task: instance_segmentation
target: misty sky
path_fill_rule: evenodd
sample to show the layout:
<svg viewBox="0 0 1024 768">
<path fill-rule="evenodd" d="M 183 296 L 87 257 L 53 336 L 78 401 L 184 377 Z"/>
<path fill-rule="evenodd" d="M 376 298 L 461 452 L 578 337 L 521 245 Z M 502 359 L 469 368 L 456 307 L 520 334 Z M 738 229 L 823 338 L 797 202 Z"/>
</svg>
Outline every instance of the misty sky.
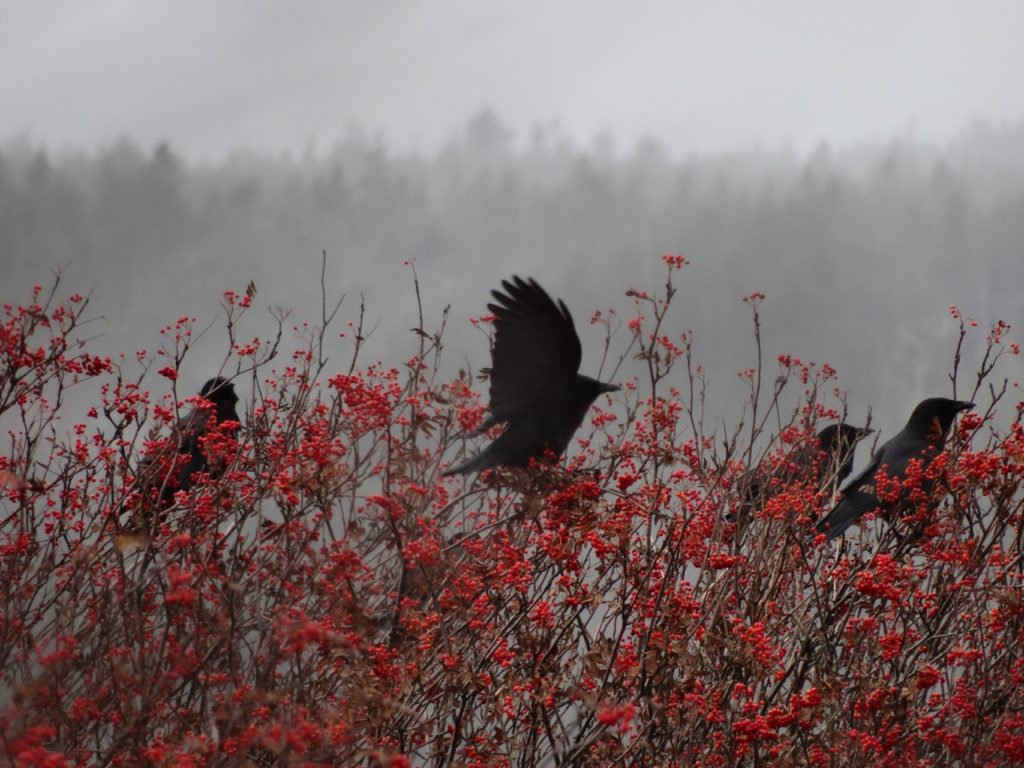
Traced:
<svg viewBox="0 0 1024 768">
<path fill-rule="evenodd" d="M 488 105 L 524 139 L 535 124 L 556 122 L 569 137 L 585 143 L 602 131 L 611 132 L 622 150 L 647 133 L 679 155 L 761 145 L 806 151 L 823 139 L 840 144 L 899 136 L 942 141 L 973 120 L 1016 121 L 1024 117 L 1024 4 L 1013 0 L 823 3 L 819 0 L 686 2 L 678 0 L 639 3 L 575 0 L 556 3 L 441 0 L 414 3 L 323 0 L 302 3 L 188 0 L 25 3 L 0 0 L 0 138 L 24 133 L 53 147 L 106 145 L 122 133 L 148 145 L 165 139 L 193 159 L 216 159 L 238 146 L 274 150 L 326 149 L 357 122 L 398 149 L 432 150 L 454 134 L 473 113 Z"/>
</svg>

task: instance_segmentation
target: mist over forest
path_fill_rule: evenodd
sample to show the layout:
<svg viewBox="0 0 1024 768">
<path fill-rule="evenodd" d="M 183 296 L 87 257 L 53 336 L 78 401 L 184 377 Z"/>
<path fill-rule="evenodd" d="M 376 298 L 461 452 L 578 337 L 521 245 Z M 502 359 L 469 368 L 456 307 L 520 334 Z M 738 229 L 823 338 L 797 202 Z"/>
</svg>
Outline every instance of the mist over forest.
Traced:
<svg viewBox="0 0 1024 768">
<path fill-rule="evenodd" d="M 959 328 L 948 311 L 953 303 L 982 326 L 967 351 L 970 364 L 981 349 L 986 325 L 1003 318 L 1019 329 L 1024 275 L 1024 127 L 976 125 L 942 148 L 903 139 L 849 147 L 822 146 L 809 156 L 753 148 L 719 156 L 673 157 L 653 140 L 618 148 L 610 135 L 580 147 L 550 125 L 517 137 L 489 110 L 467 122 L 457 138 L 436 152 L 395 153 L 383 138 L 354 129 L 332 148 L 294 156 L 242 150 L 213 165 L 191 162 L 171 145 L 140 146 L 127 137 L 95 150 L 44 147 L 23 136 L 0 144 L 0 259 L 5 267 L 0 296 L 5 303 L 25 302 L 33 283 L 49 283 L 51 269 L 63 267 L 63 290 L 92 293 L 97 351 L 131 359 L 137 349 L 157 349 L 160 329 L 186 314 L 211 327 L 182 369 L 182 388 L 197 388 L 221 361 L 227 343 L 219 306 L 224 290 L 242 291 L 251 280 L 259 291 L 243 334 L 266 335 L 271 325 L 266 306 L 291 307 L 290 324 L 319 321 L 321 252 L 327 253 L 327 290 L 344 296 L 338 331 L 358 315 L 360 296 L 365 297 L 368 326 L 375 328 L 362 358 L 399 366 L 416 348 L 417 305 L 408 261 L 414 262 L 420 280 L 427 331 L 440 324 L 443 307 L 451 305 L 445 356 L 454 369 L 468 361 L 476 370 L 489 363 L 485 339 L 468 321 L 486 313 L 487 292 L 510 274 L 533 276 L 572 310 L 584 344 L 583 373 L 595 373 L 601 357 L 601 333 L 587 323 L 593 312 L 614 307 L 625 320 L 634 307 L 626 289 L 661 289 L 664 277 L 663 253 L 682 253 L 689 259 L 667 330 L 674 336 L 692 329 L 696 359 L 707 371 L 716 410 L 734 419 L 745 391 L 736 374 L 756 361 L 746 294 L 763 292 L 762 330 L 769 372 L 776 355 L 785 353 L 837 367 L 855 421 L 863 421 L 870 405 L 875 425 L 891 435 L 920 397 L 951 393 L 948 376 Z M 350 354 L 342 341 L 332 353 L 340 367 Z M 149 385 L 157 390 L 167 383 L 153 375 Z"/>
</svg>

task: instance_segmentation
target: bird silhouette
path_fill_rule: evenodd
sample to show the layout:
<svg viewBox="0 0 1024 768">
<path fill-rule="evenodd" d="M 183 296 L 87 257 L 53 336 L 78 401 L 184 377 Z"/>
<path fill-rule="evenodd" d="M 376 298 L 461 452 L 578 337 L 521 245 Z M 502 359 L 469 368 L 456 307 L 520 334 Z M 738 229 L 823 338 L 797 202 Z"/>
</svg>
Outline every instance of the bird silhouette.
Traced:
<svg viewBox="0 0 1024 768">
<path fill-rule="evenodd" d="M 224 378 L 215 377 L 204 384 L 199 393 L 201 400 L 172 427 L 170 437 L 162 444 L 166 447 L 145 457 L 140 463 L 138 474 L 140 484 L 153 501 L 158 501 L 161 509 L 172 505 L 176 491 L 190 491 L 198 473 L 206 472 L 213 476 L 220 476 L 226 467 L 222 458 L 211 462 L 202 440 L 215 430 L 222 435 L 233 437 L 237 434 L 240 419 L 235 407 L 238 401 L 233 385 Z M 150 512 L 144 516 L 151 520 Z"/>
<path fill-rule="evenodd" d="M 912 460 L 919 461 L 923 471 L 942 450 L 957 414 L 974 407 L 973 403 L 942 398 L 929 398 L 918 404 L 903 429 L 878 449 L 867 468 L 854 478 L 842 492 L 840 501 L 816 526 L 816 530 L 827 535 L 830 540 L 842 534 L 865 514 L 876 509 L 886 512 L 899 511 L 907 506 L 909 491 L 904 490 L 896 500 L 882 501 L 877 494 L 878 479 L 881 474 L 891 480 L 905 481 Z M 926 493 L 931 493 L 933 484 L 920 489 Z"/>
<path fill-rule="evenodd" d="M 558 456 L 563 454 L 594 400 L 602 394 L 619 390 L 618 386 L 578 374 L 582 356 L 581 345 L 568 309 L 561 299 L 556 304 L 536 281 L 514 277 L 501 283 L 503 291 L 491 291 L 497 303 L 487 304 L 494 317 L 495 336 L 492 352 L 489 416 L 473 434 L 480 434 L 499 424 L 505 424 L 505 430 L 479 454 L 442 473 L 448 475 L 479 471 L 497 466 L 527 467 L 531 459 L 540 459 L 549 451 Z"/>
<path fill-rule="evenodd" d="M 222 430 L 232 436 L 237 435 L 239 418 L 235 406 L 239 402 L 232 383 L 219 376 L 207 381 L 198 394 L 212 405 L 198 404 L 188 414 L 178 421 L 172 432 L 172 439 L 178 446 L 179 458 L 179 468 L 175 478 L 174 488 L 165 488 L 165 493 L 170 491 L 171 495 L 177 490 L 186 491 L 191 490 L 195 474 L 206 471 L 215 476 L 222 474 L 225 468 L 222 460 L 211 464 L 200 439 L 228 422 L 235 424 Z"/>
<path fill-rule="evenodd" d="M 174 504 L 176 491 L 190 491 L 203 472 L 212 478 L 220 476 L 226 469 L 227 461 L 222 447 L 207 440 L 221 437 L 234 438 L 240 427 L 238 414 L 235 408 L 238 398 L 231 383 L 224 378 L 215 377 L 204 384 L 199 393 L 200 399 L 192 409 L 175 424 L 168 439 L 162 442 L 162 447 L 151 452 L 140 461 L 136 481 L 143 493 L 141 501 L 121 535 L 126 544 L 137 544 L 156 534 L 166 518 L 165 514 Z"/>
<path fill-rule="evenodd" d="M 861 439 L 873 433 L 872 429 L 855 427 L 845 423 L 827 425 L 804 444 L 783 458 L 776 467 L 770 469 L 758 467 L 745 473 L 737 483 L 744 501 L 752 505 L 770 499 L 777 490 L 794 481 L 818 480 L 821 490 L 841 483 L 851 474 L 856 445 Z"/>
</svg>

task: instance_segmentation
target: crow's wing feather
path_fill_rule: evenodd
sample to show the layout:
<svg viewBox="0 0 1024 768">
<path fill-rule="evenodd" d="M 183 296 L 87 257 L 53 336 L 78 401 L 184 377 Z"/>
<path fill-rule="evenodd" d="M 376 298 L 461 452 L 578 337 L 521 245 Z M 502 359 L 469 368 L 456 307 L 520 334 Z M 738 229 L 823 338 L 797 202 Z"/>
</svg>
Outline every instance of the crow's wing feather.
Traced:
<svg viewBox="0 0 1024 768">
<path fill-rule="evenodd" d="M 833 508 L 816 526 L 817 531 L 827 534 L 828 538 L 832 539 L 840 535 L 866 513 L 878 507 L 878 498 L 874 491 L 876 474 L 887 458 L 887 450 L 894 439 L 885 443 L 876 451 L 868 465 L 842 490 L 840 500 Z M 861 490 L 862 486 L 870 486 L 870 489 Z"/>
<path fill-rule="evenodd" d="M 172 429 L 171 438 L 176 444 L 176 449 L 181 453 L 193 453 L 198 447 L 198 440 L 207 430 L 211 415 L 210 408 L 194 407 L 189 413 L 180 419 Z"/>
<path fill-rule="evenodd" d="M 211 419 L 211 413 L 209 408 L 202 408 L 197 406 L 193 408 L 191 412 L 178 421 L 172 431 L 172 439 L 177 442 L 176 448 L 180 456 L 188 456 L 187 460 L 181 465 L 177 474 L 175 488 L 170 490 L 189 490 L 192 485 L 191 478 L 195 473 L 206 469 L 206 461 L 200 448 L 199 441 L 209 428 Z"/>
<path fill-rule="evenodd" d="M 879 447 L 873 455 L 869 464 L 848 483 L 842 493 L 845 495 L 848 491 L 852 491 L 866 482 L 874 484 L 874 479 L 876 474 L 883 464 L 887 462 L 887 451 L 894 438 Z"/>
<path fill-rule="evenodd" d="M 493 291 L 497 303 L 487 305 L 495 317 L 495 335 L 490 387 L 490 410 L 496 422 L 507 421 L 523 411 L 535 408 L 566 408 L 574 393 L 574 382 L 582 357 L 581 345 L 568 309 L 560 300 L 557 305 L 535 281 L 515 277 L 510 281 L 502 281 L 503 292 Z"/>
<path fill-rule="evenodd" d="M 879 500 L 874 493 L 858 490 L 854 488 L 844 492 L 840 501 L 816 527 L 818 531 L 826 533 L 830 540 L 842 534 L 865 514 L 873 510 L 879 506 Z"/>
</svg>

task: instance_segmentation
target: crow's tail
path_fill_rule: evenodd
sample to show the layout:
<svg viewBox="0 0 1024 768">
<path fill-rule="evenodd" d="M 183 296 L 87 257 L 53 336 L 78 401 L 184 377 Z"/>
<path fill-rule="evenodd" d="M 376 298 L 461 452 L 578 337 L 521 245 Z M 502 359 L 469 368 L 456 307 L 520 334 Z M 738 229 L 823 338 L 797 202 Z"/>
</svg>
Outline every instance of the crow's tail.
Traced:
<svg viewBox="0 0 1024 768">
<path fill-rule="evenodd" d="M 449 468 L 442 472 L 442 476 L 448 476 L 473 472 L 477 472 L 494 466 L 495 462 L 490 445 L 478 454 L 455 466 Z"/>
</svg>

